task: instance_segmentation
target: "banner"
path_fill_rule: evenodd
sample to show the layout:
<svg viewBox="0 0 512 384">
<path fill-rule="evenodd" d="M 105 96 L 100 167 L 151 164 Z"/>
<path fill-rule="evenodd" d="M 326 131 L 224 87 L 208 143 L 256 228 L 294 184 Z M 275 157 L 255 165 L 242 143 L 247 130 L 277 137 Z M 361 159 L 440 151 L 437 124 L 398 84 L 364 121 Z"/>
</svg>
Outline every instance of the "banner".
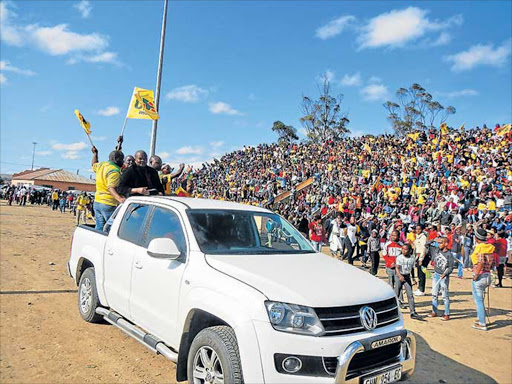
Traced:
<svg viewBox="0 0 512 384">
<path fill-rule="evenodd" d="M 153 91 L 143 89 L 138 87 L 134 87 L 134 89 L 128 110 L 126 118 L 137 119 L 149 119 L 154 120 L 158 119 L 158 115 L 154 106 L 154 102 Z M 146 103 L 143 101 L 146 100 Z"/>
<path fill-rule="evenodd" d="M 497 135 L 502 136 L 503 136 L 511 132 L 511 124 L 505 124 L 507 125 L 503 125 L 502 127 L 498 129 L 497 134 Z"/>
<path fill-rule="evenodd" d="M 416 142 L 416 140 L 417 142 L 420 134 L 420 132 L 413 132 L 415 133 L 410 133 L 406 136 Z"/>
<path fill-rule="evenodd" d="M 89 135 L 91 134 L 90 123 L 87 121 L 85 119 L 78 109 L 77 108 L 74 112 L 82 127 L 87 135 Z"/>
</svg>

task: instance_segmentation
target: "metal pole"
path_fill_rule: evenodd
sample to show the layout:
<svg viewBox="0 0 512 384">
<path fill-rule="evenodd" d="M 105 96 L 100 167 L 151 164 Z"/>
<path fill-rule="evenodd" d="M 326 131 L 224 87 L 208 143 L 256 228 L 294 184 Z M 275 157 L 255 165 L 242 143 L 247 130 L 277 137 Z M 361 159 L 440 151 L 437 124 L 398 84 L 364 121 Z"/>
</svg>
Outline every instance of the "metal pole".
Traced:
<svg viewBox="0 0 512 384">
<path fill-rule="evenodd" d="M 167 17 L 167 12 L 168 0 L 164 0 L 164 7 L 162 25 L 160 45 L 160 49 L 158 66 L 157 77 L 157 81 L 155 95 L 155 102 L 157 111 L 159 112 L 159 105 L 160 91 L 161 79 L 163 63 L 163 59 L 165 40 L 166 21 Z M 158 120 L 153 120 L 152 126 L 152 130 L 150 152 L 150 156 L 153 156 L 155 154 L 156 140 L 157 126 Z"/>
<path fill-rule="evenodd" d="M 34 164 L 35 152 L 35 148 L 37 144 L 37 142 L 32 142 L 33 146 L 33 154 L 32 161 L 31 170 L 33 170 Z"/>
</svg>

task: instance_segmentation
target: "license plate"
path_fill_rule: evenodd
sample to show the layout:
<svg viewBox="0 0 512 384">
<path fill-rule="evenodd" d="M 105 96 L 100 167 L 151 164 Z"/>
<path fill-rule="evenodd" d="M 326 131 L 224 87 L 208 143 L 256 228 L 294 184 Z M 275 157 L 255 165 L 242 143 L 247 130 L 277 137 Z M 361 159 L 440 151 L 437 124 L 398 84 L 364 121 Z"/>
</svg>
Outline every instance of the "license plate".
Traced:
<svg viewBox="0 0 512 384">
<path fill-rule="evenodd" d="M 401 376 L 402 368 L 401 366 L 384 372 L 374 376 L 368 377 L 363 379 L 363 384 L 383 384 L 392 383 L 400 380 Z"/>
</svg>

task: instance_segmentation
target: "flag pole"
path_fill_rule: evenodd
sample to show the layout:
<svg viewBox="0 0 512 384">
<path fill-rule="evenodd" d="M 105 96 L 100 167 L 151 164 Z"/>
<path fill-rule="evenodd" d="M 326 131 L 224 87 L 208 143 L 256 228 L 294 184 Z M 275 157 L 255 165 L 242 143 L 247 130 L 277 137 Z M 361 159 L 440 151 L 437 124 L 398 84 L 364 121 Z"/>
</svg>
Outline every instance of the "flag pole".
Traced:
<svg viewBox="0 0 512 384">
<path fill-rule="evenodd" d="M 87 138 L 88 138 L 92 148 L 93 146 L 94 148 L 94 145 L 91 138 L 89 134 L 86 133 Z"/>
<path fill-rule="evenodd" d="M 161 34 L 160 47 L 158 67 L 157 76 L 157 80 L 155 96 L 155 102 L 156 110 L 159 111 L 159 106 L 160 90 L 161 80 L 163 61 L 164 48 L 165 42 L 165 35 L 167 15 L 168 0 L 164 0 L 164 5 Z M 153 156 L 155 153 L 157 128 L 158 120 L 153 120 L 152 125 L 151 143 L 150 150 L 150 156 Z"/>
<path fill-rule="evenodd" d="M 122 127 L 121 135 L 119 136 L 123 136 L 124 134 L 125 129 L 127 121 L 128 118 L 126 116 Z"/>
</svg>

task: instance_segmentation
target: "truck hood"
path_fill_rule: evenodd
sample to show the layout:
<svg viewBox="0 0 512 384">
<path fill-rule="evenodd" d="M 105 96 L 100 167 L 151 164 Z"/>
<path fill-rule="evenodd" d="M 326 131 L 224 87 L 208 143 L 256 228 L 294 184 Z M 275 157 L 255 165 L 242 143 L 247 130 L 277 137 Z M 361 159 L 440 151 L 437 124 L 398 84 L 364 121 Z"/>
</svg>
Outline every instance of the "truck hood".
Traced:
<svg viewBox="0 0 512 384">
<path fill-rule="evenodd" d="M 353 305 L 373 302 L 387 299 L 394 296 L 394 292 L 387 283 L 359 269 L 321 253 L 312 254 L 280 255 L 206 255 L 206 260 L 211 267 L 245 283 L 260 291 L 270 300 L 315 307 L 327 307 Z"/>
</svg>

